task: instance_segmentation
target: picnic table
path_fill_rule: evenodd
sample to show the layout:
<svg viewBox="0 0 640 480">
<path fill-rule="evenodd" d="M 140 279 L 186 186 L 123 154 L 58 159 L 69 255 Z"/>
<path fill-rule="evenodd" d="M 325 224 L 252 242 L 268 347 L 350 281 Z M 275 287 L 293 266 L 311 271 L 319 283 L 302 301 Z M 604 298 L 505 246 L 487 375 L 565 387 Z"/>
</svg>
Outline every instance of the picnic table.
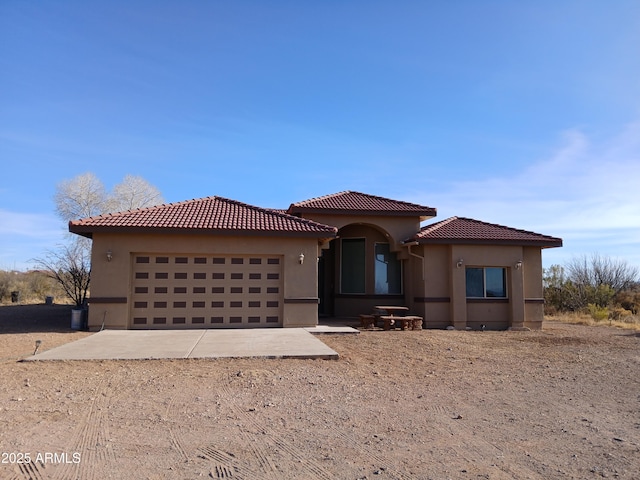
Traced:
<svg viewBox="0 0 640 480">
<path fill-rule="evenodd" d="M 405 306 L 375 306 L 374 308 L 379 311 L 381 310 L 385 311 L 389 315 L 393 316 L 395 313 L 406 312 L 410 309 L 409 308 Z"/>
</svg>

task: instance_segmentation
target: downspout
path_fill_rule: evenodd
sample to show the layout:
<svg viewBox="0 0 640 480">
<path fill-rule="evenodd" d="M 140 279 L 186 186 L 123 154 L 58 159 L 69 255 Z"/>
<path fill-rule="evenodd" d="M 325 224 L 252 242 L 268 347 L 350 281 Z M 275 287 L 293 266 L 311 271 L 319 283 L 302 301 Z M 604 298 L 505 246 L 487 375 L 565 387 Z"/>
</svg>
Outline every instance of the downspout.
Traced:
<svg viewBox="0 0 640 480">
<path fill-rule="evenodd" d="M 418 241 L 414 241 L 412 242 L 403 244 L 408 247 L 408 254 L 421 260 L 421 276 L 424 283 L 425 276 L 424 278 L 424 263 L 425 259 L 424 257 L 412 252 L 411 247 L 419 245 Z"/>
</svg>

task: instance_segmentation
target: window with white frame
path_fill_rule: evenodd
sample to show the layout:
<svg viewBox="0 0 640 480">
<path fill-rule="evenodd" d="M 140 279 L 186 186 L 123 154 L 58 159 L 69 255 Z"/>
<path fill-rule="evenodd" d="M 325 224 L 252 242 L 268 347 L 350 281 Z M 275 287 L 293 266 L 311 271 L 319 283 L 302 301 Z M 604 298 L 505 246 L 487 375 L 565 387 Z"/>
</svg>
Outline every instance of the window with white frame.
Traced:
<svg viewBox="0 0 640 480">
<path fill-rule="evenodd" d="M 388 243 L 375 243 L 375 294 L 385 295 L 402 294 L 402 263 L 397 258 L 396 252 L 390 252 L 390 247 Z"/>
<path fill-rule="evenodd" d="M 467 298 L 507 298 L 506 279 L 506 269 L 499 267 L 466 267 L 466 294 Z"/>
</svg>

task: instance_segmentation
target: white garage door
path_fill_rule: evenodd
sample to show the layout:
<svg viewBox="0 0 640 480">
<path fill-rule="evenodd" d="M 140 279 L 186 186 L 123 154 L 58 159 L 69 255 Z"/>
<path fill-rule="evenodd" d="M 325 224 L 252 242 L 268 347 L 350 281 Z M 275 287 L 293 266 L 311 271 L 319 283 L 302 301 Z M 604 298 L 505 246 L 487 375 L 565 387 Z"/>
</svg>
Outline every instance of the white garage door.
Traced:
<svg viewBox="0 0 640 480">
<path fill-rule="evenodd" d="M 277 256 L 219 255 L 204 256 L 200 255 L 165 255 L 140 253 L 133 255 L 133 269 L 131 315 L 130 328 L 207 328 L 260 327 L 281 326 L 283 297 L 282 278 L 282 258 Z"/>
</svg>

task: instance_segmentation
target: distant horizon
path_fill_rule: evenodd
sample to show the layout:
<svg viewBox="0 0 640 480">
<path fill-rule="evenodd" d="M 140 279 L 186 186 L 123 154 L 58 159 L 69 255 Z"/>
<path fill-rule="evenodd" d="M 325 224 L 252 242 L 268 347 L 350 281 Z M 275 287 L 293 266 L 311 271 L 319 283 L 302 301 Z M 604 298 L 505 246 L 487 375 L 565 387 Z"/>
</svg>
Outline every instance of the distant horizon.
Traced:
<svg viewBox="0 0 640 480">
<path fill-rule="evenodd" d="M 437 221 L 457 215 L 561 238 L 565 246 L 542 251 L 543 266 L 562 265 L 574 257 L 596 253 L 640 266 L 640 62 L 640 3 L 630 0 L 585 3 L 578 0 L 503 2 L 347 2 L 241 2 L 89 2 L 73 0 L 62 2 L 3 2 L 0 7 L 0 158 L 4 168 L 0 181 L 0 269 L 25 271 L 33 267 L 33 261 L 67 239 L 66 225 L 56 217 L 53 199 L 57 183 L 91 171 L 110 189 L 128 174 L 140 176 L 159 189 L 167 203 L 217 195 L 264 208 L 287 208 L 290 203 L 347 190 L 436 207 Z"/>
</svg>

